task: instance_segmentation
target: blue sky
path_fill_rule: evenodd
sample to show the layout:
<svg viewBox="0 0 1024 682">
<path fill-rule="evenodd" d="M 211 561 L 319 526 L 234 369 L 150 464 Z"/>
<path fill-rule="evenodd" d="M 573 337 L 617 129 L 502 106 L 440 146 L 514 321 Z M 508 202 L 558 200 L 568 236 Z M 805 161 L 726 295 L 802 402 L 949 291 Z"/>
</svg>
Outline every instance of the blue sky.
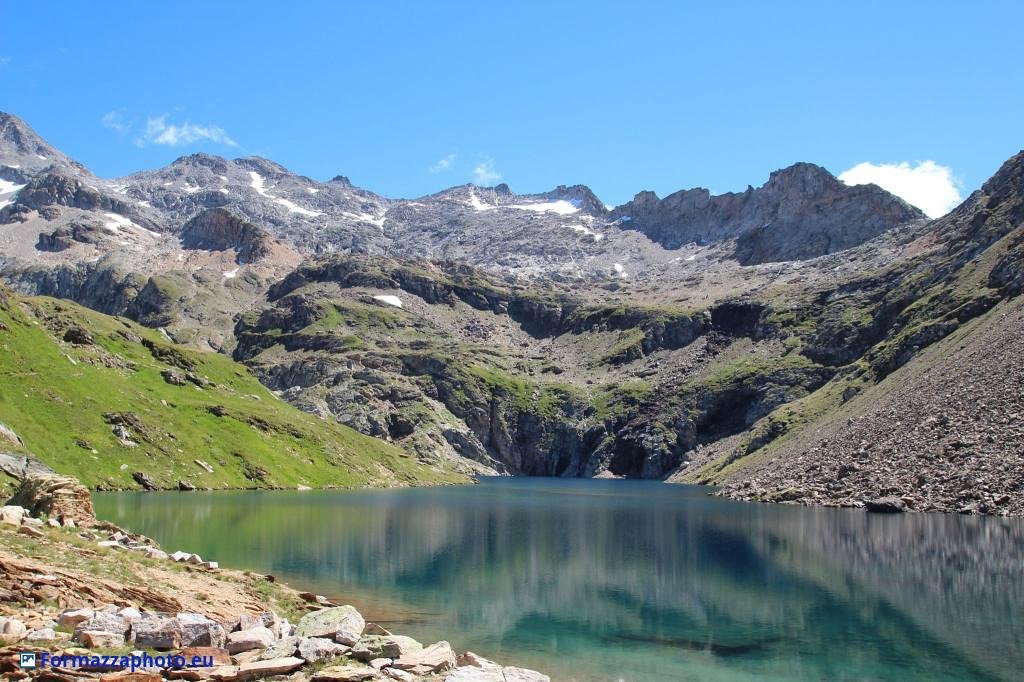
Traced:
<svg viewBox="0 0 1024 682">
<path fill-rule="evenodd" d="M 0 2 L 0 107 L 24 118 L 54 144 L 106 177 L 166 164 L 182 154 L 203 150 L 231 157 L 265 155 L 298 172 L 321 180 L 345 173 L 357 184 L 392 197 L 413 197 L 476 179 L 487 185 L 505 180 L 516 192 L 543 191 L 559 184 L 587 183 L 609 204 L 622 203 L 644 188 L 663 196 L 682 187 L 705 186 L 718 193 L 762 184 L 770 171 L 797 161 L 817 162 L 837 174 L 864 163 L 851 181 L 881 177 L 938 206 L 953 181 L 965 196 L 1023 145 L 1024 76 L 1019 51 L 1023 2 L 717 2 L 713 3 L 569 2 L 458 3 L 454 2 Z"/>
</svg>

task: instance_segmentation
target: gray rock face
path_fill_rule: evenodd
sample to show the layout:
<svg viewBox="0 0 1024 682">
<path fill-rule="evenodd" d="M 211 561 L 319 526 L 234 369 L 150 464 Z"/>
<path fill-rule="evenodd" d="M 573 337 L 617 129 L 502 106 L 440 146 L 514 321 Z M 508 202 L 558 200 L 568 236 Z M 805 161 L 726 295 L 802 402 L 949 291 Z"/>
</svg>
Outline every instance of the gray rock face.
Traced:
<svg viewBox="0 0 1024 682">
<path fill-rule="evenodd" d="M 889 229 L 925 217 L 922 212 L 875 185 L 846 186 L 823 168 L 807 163 L 800 163 L 772 173 L 767 183 L 757 189 L 750 187 L 744 192 L 713 196 L 705 189 L 683 190 L 660 200 L 651 192 L 641 192 L 631 201 L 615 209 L 613 215 L 621 220 L 624 227 L 640 231 L 667 248 L 677 248 L 690 242 L 704 244 L 734 238 L 738 239 L 736 258 L 745 264 L 804 259 L 835 252 L 861 243 Z"/>
<path fill-rule="evenodd" d="M 181 646 L 199 646 L 223 648 L 226 642 L 226 634 L 223 626 L 201 614 L 181 613 L 175 617 L 177 626 L 181 633 Z"/>
<path fill-rule="evenodd" d="M 186 249 L 203 250 L 225 250 L 234 249 L 237 253 L 237 262 L 241 264 L 257 262 L 269 255 L 274 241 L 266 231 L 238 217 L 225 208 L 215 208 L 204 211 L 185 224 L 181 233 L 182 244 Z"/>
<path fill-rule="evenodd" d="M 90 618 L 78 622 L 74 627 L 74 638 L 78 640 L 80 633 L 86 631 L 100 631 L 114 633 L 118 634 L 124 637 L 128 634 L 130 626 L 128 622 L 116 615 L 100 612 L 96 612 Z"/>
<path fill-rule="evenodd" d="M 297 624 L 296 635 L 300 637 L 317 637 L 332 638 L 339 643 L 353 646 L 359 639 L 365 626 L 365 620 L 354 607 L 346 605 L 323 609 L 307 614 Z"/>
<path fill-rule="evenodd" d="M 136 647 L 146 649 L 167 650 L 179 648 L 182 644 L 182 633 L 179 627 L 179 622 L 172 618 L 150 617 L 138 621 L 132 624 L 132 640 Z"/>
<path fill-rule="evenodd" d="M 362 637 L 352 649 L 349 655 L 354 658 L 366 662 L 381 658 L 397 658 L 423 650 L 423 645 L 417 641 L 409 637 L 397 635 L 380 636 L 376 635 L 368 635 Z"/>
<path fill-rule="evenodd" d="M 235 654 L 258 649 L 265 649 L 273 645 L 276 639 L 273 632 L 269 629 L 264 627 L 257 627 L 249 629 L 234 632 L 227 634 L 227 649 L 231 654 Z"/>
<path fill-rule="evenodd" d="M 17 117 L 0 111 L 0 170 L 15 171 L 24 176 L 52 166 L 73 166 L 84 172 L 84 168 L 47 143 L 26 123 Z"/>
<path fill-rule="evenodd" d="M 346 654 L 350 650 L 349 646 L 337 643 L 328 639 L 320 637 L 299 638 L 298 651 L 300 657 L 309 663 L 313 663 L 325 660 Z"/>
</svg>

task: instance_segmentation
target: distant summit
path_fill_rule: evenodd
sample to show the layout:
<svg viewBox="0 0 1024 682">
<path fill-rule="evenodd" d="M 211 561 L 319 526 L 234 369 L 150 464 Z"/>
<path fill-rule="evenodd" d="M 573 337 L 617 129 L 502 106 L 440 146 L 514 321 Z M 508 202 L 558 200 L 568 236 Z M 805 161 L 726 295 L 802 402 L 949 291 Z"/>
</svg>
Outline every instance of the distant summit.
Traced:
<svg viewBox="0 0 1024 682">
<path fill-rule="evenodd" d="M 677 248 L 691 242 L 705 244 L 735 238 L 739 240 L 735 256 L 743 264 L 810 258 L 835 252 L 861 243 L 899 225 L 926 218 L 923 212 L 890 193 L 874 185 L 847 186 L 822 167 L 809 163 L 798 163 L 772 173 L 766 183 L 759 188 L 748 187 L 747 191 L 712 196 L 708 190 L 701 188 L 679 191 L 660 200 L 654 192 L 640 192 L 629 202 L 615 209 L 613 215 L 622 220 L 623 227 L 640 231 L 666 248 Z"/>
</svg>

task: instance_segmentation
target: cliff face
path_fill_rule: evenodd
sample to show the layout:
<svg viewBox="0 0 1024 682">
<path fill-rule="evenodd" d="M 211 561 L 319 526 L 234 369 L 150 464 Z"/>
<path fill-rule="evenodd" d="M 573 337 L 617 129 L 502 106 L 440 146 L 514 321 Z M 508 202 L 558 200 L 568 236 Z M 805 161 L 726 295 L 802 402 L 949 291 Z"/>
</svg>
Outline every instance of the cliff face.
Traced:
<svg viewBox="0 0 1024 682">
<path fill-rule="evenodd" d="M 1024 326 L 1020 271 L 1024 241 L 1024 154 L 1017 154 L 955 211 L 929 225 L 919 241 L 935 242 L 935 249 L 890 269 L 877 278 L 864 277 L 843 287 L 846 311 L 829 313 L 832 302 L 815 311 L 820 322 L 816 347 L 832 357 L 846 351 L 849 369 L 814 395 L 770 415 L 752 430 L 752 437 L 720 459 L 682 478 L 726 482 L 725 494 L 742 499 L 861 506 L 866 501 L 884 499 L 884 508 L 1018 515 L 1024 512 L 1021 490 L 1024 396 L 1021 392 L 1021 332 Z M 839 329 L 861 318 L 862 337 L 855 343 L 845 342 Z M 826 329 L 834 338 L 829 344 L 820 337 Z"/>
<path fill-rule="evenodd" d="M 237 254 L 236 260 L 239 264 L 254 263 L 267 257 L 276 241 L 264 230 L 236 216 L 226 209 L 216 208 L 202 212 L 183 226 L 180 237 L 184 248 L 195 250 L 210 250 L 214 251 L 235 250 Z"/>
<path fill-rule="evenodd" d="M 615 209 L 612 215 L 621 220 L 624 227 L 640 231 L 666 248 L 677 248 L 690 242 L 702 244 L 737 238 L 736 258 L 744 264 L 813 258 L 860 244 L 894 227 L 925 218 L 922 212 L 874 185 L 846 186 L 823 168 L 807 163 L 800 163 L 772 173 L 767 183 L 758 189 L 750 187 L 744 192 L 713 196 L 705 189 L 684 190 L 660 199 L 652 192 L 641 192 L 630 202 Z"/>
</svg>

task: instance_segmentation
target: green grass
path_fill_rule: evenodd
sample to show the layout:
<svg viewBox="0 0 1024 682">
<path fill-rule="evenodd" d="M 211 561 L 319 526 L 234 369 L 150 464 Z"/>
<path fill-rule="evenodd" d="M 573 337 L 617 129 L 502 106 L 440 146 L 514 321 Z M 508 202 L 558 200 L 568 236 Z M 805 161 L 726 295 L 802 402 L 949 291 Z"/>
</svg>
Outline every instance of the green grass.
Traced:
<svg viewBox="0 0 1024 682">
<path fill-rule="evenodd" d="M 594 407 L 596 418 L 602 421 L 620 415 L 641 404 L 651 396 L 653 389 L 652 385 L 646 381 L 638 379 L 603 387 L 595 395 L 592 403 Z"/>
<path fill-rule="evenodd" d="M 295 409 L 266 390 L 246 368 L 221 355 L 175 347 L 152 330 L 62 301 L 35 297 L 0 308 L 0 421 L 12 427 L 24 441 L 26 449 L 57 471 L 74 475 L 92 488 L 135 488 L 131 473 L 142 470 L 162 487 L 174 488 L 180 478 L 200 487 L 225 488 L 312 486 L 354 487 L 442 483 L 463 480 L 460 476 L 418 465 L 394 446 Z M 183 358 L 194 367 L 193 372 L 214 384 L 205 388 L 167 384 L 160 371 L 171 368 L 168 357 Z M 113 434 L 107 413 L 130 413 L 139 426 L 130 430 L 137 447 L 124 447 Z M 90 330 L 97 345 L 76 347 L 59 340 L 62 327 L 73 323 Z M 147 338 L 155 348 L 172 351 L 160 360 L 138 340 Z M 198 458 L 214 468 L 211 474 L 195 463 Z M 54 336 L 46 330 L 48 325 L 58 330 Z"/>
<path fill-rule="evenodd" d="M 375 305 L 354 301 L 334 301 L 321 305 L 321 312 L 316 322 L 304 329 L 301 333 L 311 333 L 319 331 L 332 331 L 345 327 L 360 329 L 364 328 L 385 329 L 394 329 L 401 325 L 406 315 Z"/>
<path fill-rule="evenodd" d="M 507 398 L 520 412 L 530 412 L 542 418 L 555 418 L 565 414 L 567 405 L 579 401 L 579 391 L 569 384 L 557 382 L 535 383 L 505 372 L 495 367 L 476 364 L 469 364 L 466 369 L 469 375 L 480 381 L 492 395 Z"/>
<path fill-rule="evenodd" d="M 597 359 L 596 364 L 621 364 L 641 358 L 643 354 L 642 345 L 645 339 L 645 332 L 639 328 L 632 328 L 619 333 L 619 337 L 611 347 Z"/>
<path fill-rule="evenodd" d="M 781 371 L 814 367 L 814 363 L 806 357 L 798 353 L 791 352 L 783 356 L 770 358 L 759 357 L 755 358 L 745 358 L 717 367 L 707 375 L 690 383 L 691 388 L 701 386 L 712 389 L 717 389 L 755 377 L 767 375 Z"/>
</svg>

